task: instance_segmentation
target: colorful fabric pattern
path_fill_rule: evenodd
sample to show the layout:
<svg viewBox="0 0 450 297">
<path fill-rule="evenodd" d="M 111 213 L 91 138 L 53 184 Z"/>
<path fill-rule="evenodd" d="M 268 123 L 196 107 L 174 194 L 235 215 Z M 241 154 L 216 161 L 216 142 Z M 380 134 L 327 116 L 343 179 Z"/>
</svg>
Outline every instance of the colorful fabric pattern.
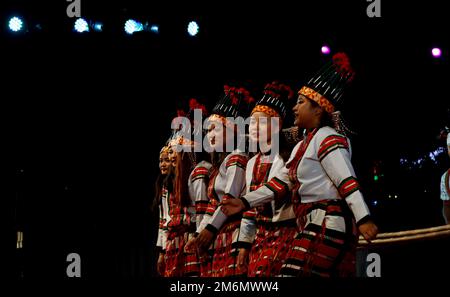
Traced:
<svg viewBox="0 0 450 297">
<path fill-rule="evenodd" d="M 264 105 L 258 105 L 256 106 L 255 106 L 251 113 L 252 114 L 256 112 L 262 112 L 266 114 L 270 117 L 280 117 L 280 116 L 276 110 L 268 106 Z"/>
<path fill-rule="evenodd" d="M 236 221 L 224 223 L 225 224 L 218 233 L 213 244 L 213 248 L 214 252 L 212 257 L 211 272 L 211 277 L 222 277 L 239 276 L 243 276 L 246 274 L 244 272 L 239 270 L 236 264 L 237 260 L 238 250 L 235 245 L 236 238 L 239 231 L 240 220 L 234 220 Z"/>
<path fill-rule="evenodd" d="M 168 238 L 166 247 L 165 260 L 165 270 L 164 277 L 179 277 L 196 276 L 200 276 L 200 262 L 196 253 L 184 253 L 184 247 L 189 240 L 189 239 L 193 238 L 194 234 L 193 232 L 189 232 L 185 229 L 181 229 L 177 230 L 169 231 Z M 191 228 L 191 229 L 195 230 L 195 227 Z"/>
<path fill-rule="evenodd" d="M 259 225 L 255 240 L 250 253 L 248 269 L 248 277 L 271 277 L 279 275 L 282 265 L 284 264 L 293 241 L 299 229 L 296 227 L 295 222 L 290 226 L 278 227 L 275 223 L 271 226 L 263 225 Z"/>
<path fill-rule="evenodd" d="M 283 197 L 289 190 L 288 185 L 280 179 L 276 177 L 273 177 L 269 182 L 265 184 L 270 190 L 274 192 L 276 198 L 277 197 Z"/>
<path fill-rule="evenodd" d="M 226 162 L 226 167 L 227 169 L 233 166 L 237 166 L 245 171 L 247 163 L 248 159 L 245 156 L 241 155 L 232 155 Z"/>
<path fill-rule="evenodd" d="M 351 176 L 343 180 L 339 186 L 338 185 L 338 190 L 342 198 L 346 198 L 347 197 L 353 193 L 361 189 L 358 182 L 355 177 Z"/>
<path fill-rule="evenodd" d="M 327 99 L 319 93 L 316 91 L 308 87 L 304 86 L 303 86 L 298 93 L 314 101 L 320 105 L 325 111 L 331 114 L 334 110 L 334 105 Z"/>
<path fill-rule="evenodd" d="M 296 212 L 298 216 L 300 224 L 300 231 L 293 241 L 292 248 L 288 253 L 286 262 L 281 269 L 280 276 L 301 276 L 340 277 L 355 276 L 356 270 L 356 250 L 358 234 L 355 222 L 348 207 L 343 200 L 329 200 L 325 201 L 303 204 L 297 204 Z"/>
<path fill-rule="evenodd" d="M 318 157 L 321 162 L 327 155 L 328 155 L 333 151 L 339 148 L 343 148 L 347 150 L 349 150 L 349 145 L 347 140 L 345 137 L 338 135 L 330 135 L 324 139 L 320 145 L 318 153 Z"/>
</svg>

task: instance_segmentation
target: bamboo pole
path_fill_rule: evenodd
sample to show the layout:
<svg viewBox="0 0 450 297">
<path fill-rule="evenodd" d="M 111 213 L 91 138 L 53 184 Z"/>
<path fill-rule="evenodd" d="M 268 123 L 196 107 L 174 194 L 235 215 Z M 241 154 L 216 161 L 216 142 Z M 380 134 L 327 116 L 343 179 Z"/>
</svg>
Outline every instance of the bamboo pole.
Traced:
<svg viewBox="0 0 450 297">
<path fill-rule="evenodd" d="M 446 226 L 441 226 L 422 229 L 411 230 L 396 232 L 382 233 L 378 235 L 376 239 L 369 243 L 360 235 L 359 242 L 359 248 L 388 245 L 416 241 L 432 239 L 436 239 L 450 236 L 450 225 L 444 225 Z"/>
</svg>

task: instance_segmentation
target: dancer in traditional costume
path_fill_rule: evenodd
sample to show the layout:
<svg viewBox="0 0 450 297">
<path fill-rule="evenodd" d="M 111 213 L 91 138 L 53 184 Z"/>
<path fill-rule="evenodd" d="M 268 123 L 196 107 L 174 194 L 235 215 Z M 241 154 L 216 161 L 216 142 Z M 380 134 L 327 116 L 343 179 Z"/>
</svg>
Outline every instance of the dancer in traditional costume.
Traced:
<svg viewBox="0 0 450 297">
<path fill-rule="evenodd" d="M 239 242 L 240 250 L 238 260 L 238 266 L 242 266 L 241 270 L 246 271 L 249 277 L 261 276 L 266 277 L 278 275 L 287 255 L 287 253 L 298 230 L 290 196 L 286 195 L 284 199 L 277 203 L 273 200 L 251 210 L 244 212 L 240 227 Z M 286 155 L 286 144 L 280 136 L 280 132 L 287 112 L 287 101 L 295 95 L 291 88 L 285 85 L 275 82 L 266 85 L 262 97 L 251 112 L 251 119 L 249 127 L 249 134 L 250 140 L 258 144 L 258 151 L 255 156 L 251 158 L 247 164 L 246 175 L 246 193 L 253 191 L 264 185 L 280 171 L 289 157 L 290 150 Z M 278 140 L 278 148 L 272 147 L 272 141 Z"/>
<path fill-rule="evenodd" d="M 369 210 L 364 200 L 351 163 L 351 149 L 349 140 L 344 134 L 346 129 L 337 110 L 345 87 L 355 77 L 347 56 L 341 52 L 333 56 L 333 62 L 324 67 L 304 86 L 300 89 L 297 104 L 293 109 L 295 116 L 295 125 L 306 130 L 305 137 L 294 149 L 289 160 L 279 174 L 258 190 L 251 192 L 236 200 L 224 202 L 221 208 L 226 215 L 233 215 L 247 209 L 262 205 L 274 199 L 278 200 L 292 190 L 292 200 L 300 231 L 294 240 L 286 261 L 280 271 L 280 276 L 353 276 L 355 272 L 355 256 L 359 230 L 366 240 L 374 239 L 378 231 L 371 218 Z"/>
<path fill-rule="evenodd" d="M 169 277 L 196 276 L 200 276 L 200 263 L 196 253 L 187 253 L 184 248 L 187 242 L 193 237 L 197 227 L 196 202 L 203 199 L 205 195 L 200 192 L 206 188 L 208 173 L 202 170 L 208 166 L 208 162 L 200 158 L 201 154 L 196 154 L 193 150 L 195 144 L 192 140 L 194 136 L 186 137 L 186 132 L 191 134 L 191 130 L 189 126 L 188 131 L 176 131 L 169 142 L 169 150 L 176 152 L 170 159 L 171 163 L 175 164 L 174 173 L 173 186 L 162 199 L 161 204 L 161 212 L 163 220 L 164 239 L 161 244 L 165 241 L 164 266 L 164 276 Z M 194 109 L 205 110 L 203 105 L 200 105 L 195 99 L 191 99 L 190 104 L 190 110 L 185 116 L 189 119 L 193 114 Z M 180 117 L 184 113 L 178 113 Z"/>
<path fill-rule="evenodd" d="M 160 276 L 165 276 L 165 258 L 168 229 L 167 225 L 170 219 L 169 212 L 169 188 L 172 188 L 173 174 L 174 170 L 169 155 L 170 146 L 166 145 L 160 150 L 159 164 L 160 172 L 155 185 L 155 198 L 157 202 L 159 210 L 159 227 L 156 247 L 158 252 L 157 271 Z"/>
<path fill-rule="evenodd" d="M 237 130 L 235 123 L 229 120 L 242 115 L 253 99 L 245 89 L 225 86 L 224 90 L 225 96 L 217 103 L 208 119 L 210 126 L 207 136 L 212 150 L 212 171 L 209 182 L 208 191 L 209 200 L 205 215 L 197 230 L 198 236 L 193 242 L 202 256 L 202 276 L 213 277 L 220 277 L 233 276 L 242 274 L 236 267 L 237 250 L 235 245 L 237 241 L 242 214 L 238 214 L 227 218 L 218 207 L 220 203 L 229 199 L 237 199 L 245 190 L 245 171 L 248 158 L 244 150 L 235 149 L 228 153 L 226 148 L 230 148 L 230 143 L 234 143 Z"/>
</svg>

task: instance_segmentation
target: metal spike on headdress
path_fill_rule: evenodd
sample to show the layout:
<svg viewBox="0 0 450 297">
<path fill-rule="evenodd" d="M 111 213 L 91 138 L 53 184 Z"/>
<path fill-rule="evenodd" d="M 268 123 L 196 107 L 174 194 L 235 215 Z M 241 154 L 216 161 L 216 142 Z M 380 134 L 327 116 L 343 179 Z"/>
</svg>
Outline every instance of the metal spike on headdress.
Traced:
<svg viewBox="0 0 450 297">
<path fill-rule="evenodd" d="M 341 102 L 345 90 L 354 77 L 354 72 L 350 64 L 350 61 L 348 57 L 345 53 L 338 53 L 333 56 L 332 61 L 323 66 L 300 90 L 298 93 L 314 101 L 332 116 L 332 120 L 337 131 L 345 135 L 349 133 L 356 134 L 351 130 L 350 130 L 343 120 L 340 112 L 336 110 Z"/>
<path fill-rule="evenodd" d="M 266 84 L 264 89 L 262 98 L 258 100 L 255 107 L 252 112 L 261 111 L 267 111 L 270 109 L 272 113 L 276 114 L 283 119 L 285 118 L 287 111 L 287 101 L 293 97 L 294 93 L 291 88 L 287 85 L 274 81 L 274 82 Z"/>
<path fill-rule="evenodd" d="M 305 86 L 312 89 L 319 94 L 327 99 L 330 103 L 334 105 L 338 104 L 342 97 L 342 95 L 348 84 L 353 80 L 354 72 L 350 64 L 348 56 L 344 53 L 338 53 L 333 56 L 333 61 L 326 64 L 309 80 Z"/>
<path fill-rule="evenodd" d="M 226 85 L 224 87 L 224 94 L 219 100 L 214 107 L 211 114 L 216 114 L 225 117 L 230 117 L 247 116 L 249 107 L 254 101 L 250 94 L 246 89 L 242 88 L 230 87 Z"/>
<path fill-rule="evenodd" d="M 181 109 L 177 110 L 177 116 L 171 121 L 178 120 L 174 123 L 177 128 L 172 128 L 170 136 L 166 142 L 166 145 L 186 145 L 190 143 L 185 140 L 186 135 L 190 135 L 190 141 L 191 145 L 195 139 L 196 135 L 203 133 L 202 123 L 194 123 L 194 110 L 197 109 L 201 110 L 202 117 L 206 116 L 208 112 L 204 104 L 200 104 L 196 99 L 192 98 L 189 101 L 189 109 L 187 113 Z M 187 125 L 182 125 L 183 118 L 187 119 L 190 123 L 184 123 Z"/>
</svg>

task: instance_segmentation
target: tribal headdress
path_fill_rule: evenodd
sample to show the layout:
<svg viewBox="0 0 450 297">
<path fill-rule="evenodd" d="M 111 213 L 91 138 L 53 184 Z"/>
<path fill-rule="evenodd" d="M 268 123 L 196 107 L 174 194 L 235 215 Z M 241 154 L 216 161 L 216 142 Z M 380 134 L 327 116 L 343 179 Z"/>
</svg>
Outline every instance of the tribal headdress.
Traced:
<svg viewBox="0 0 450 297">
<path fill-rule="evenodd" d="M 213 109 L 211 114 L 210 120 L 218 120 L 226 124 L 226 118 L 231 117 L 235 118 L 241 116 L 246 117 L 251 109 L 252 105 L 255 101 L 254 99 L 246 89 L 240 88 L 232 87 L 225 85 L 224 88 L 224 94 L 216 104 Z"/>
<path fill-rule="evenodd" d="M 263 92 L 263 97 L 256 102 L 256 106 L 252 110 L 251 115 L 255 112 L 263 112 L 271 116 L 278 117 L 282 120 L 284 120 L 288 109 L 287 104 L 288 99 L 291 99 L 294 95 L 293 90 L 288 86 L 275 81 L 266 85 Z"/>
<path fill-rule="evenodd" d="M 326 111 L 330 114 L 334 112 L 341 101 L 344 91 L 349 84 L 354 78 L 355 74 L 350 63 L 348 56 L 344 53 L 338 53 L 333 56 L 332 62 L 330 62 L 323 67 L 300 89 L 299 94 L 300 94 L 316 102 Z"/>
<path fill-rule="evenodd" d="M 197 123 L 194 116 L 195 110 L 199 110 L 201 113 L 201 117 L 199 120 L 208 115 L 205 105 L 201 104 L 195 99 L 191 98 L 189 101 L 189 110 L 187 113 L 182 109 L 177 109 L 177 117 L 173 119 L 172 124 L 172 135 L 169 140 L 169 145 L 195 145 L 194 141 L 198 135 L 203 136 L 202 122 Z M 189 135 L 190 140 L 185 138 Z"/>
<path fill-rule="evenodd" d="M 344 53 L 336 53 L 333 57 L 331 62 L 328 63 L 324 66 L 302 87 L 298 93 L 315 102 L 331 115 L 332 120 L 334 124 L 334 128 L 340 133 L 345 134 L 350 133 L 355 134 L 347 126 L 343 120 L 340 111 L 337 110 L 342 102 L 342 97 L 345 90 L 354 79 L 355 73 L 350 63 L 348 56 Z"/>
</svg>

